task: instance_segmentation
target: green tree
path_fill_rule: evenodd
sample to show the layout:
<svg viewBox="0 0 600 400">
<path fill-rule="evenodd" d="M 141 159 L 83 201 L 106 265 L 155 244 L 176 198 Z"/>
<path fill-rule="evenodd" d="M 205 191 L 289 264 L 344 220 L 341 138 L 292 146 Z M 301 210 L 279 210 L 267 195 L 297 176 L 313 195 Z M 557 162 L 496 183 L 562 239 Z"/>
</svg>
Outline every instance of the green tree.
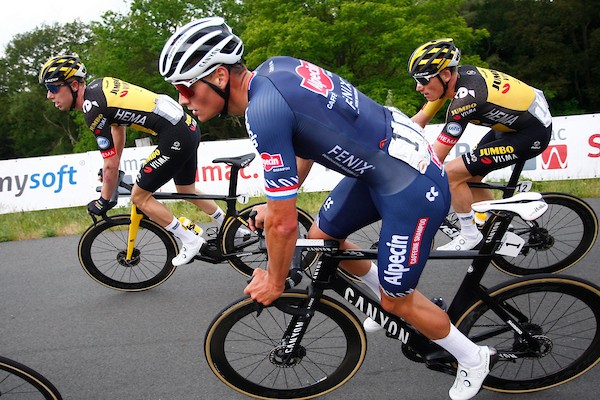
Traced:
<svg viewBox="0 0 600 400">
<path fill-rule="evenodd" d="M 61 53 L 68 49 L 72 52 L 84 51 L 88 46 L 89 31 L 88 26 L 77 21 L 65 24 L 42 25 L 30 32 L 18 35 L 7 45 L 5 55 L 0 62 L 0 75 L 2 83 L 0 87 L 0 105 L 3 111 L 0 116 L 0 130 L 1 134 L 0 155 L 5 158 L 35 156 L 70 152 L 81 134 L 81 129 L 71 120 L 70 116 L 55 109 L 52 104 L 45 99 L 45 89 L 38 82 L 39 69 L 50 56 Z"/>
<path fill-rule="evenodd" d="M 314 0 L 299 2 L 292 0 L 245 0 L 245 30 L 241 33 L 246 45 L 246 57 L 249 67 L 253 68 L 269 57 L 276 55 L 288 55 L 308 60 L 342 75 L 366 94 L 381 103 L 396 106 L 411 115 L 417 111 L 424 101 L 421 95 L 415 92 L 413 80 L 408 76 L 406 69 L 407 61 L 414 48 L 426 41 L 439 37 L 451 36 L 459 40 L 467 47 L 474 45 L 487 33 L 483 30 L 474 30 L 469 27 L 459 13 L 458 5 L 452 0 L 419 1 L 407 0 L 356 1 L 352 0 Z M 481 61 L 476 56 L 469 59 Z"/>
<path fill-rule="evenodd" d="M 159 93 L 165 93 L 177 99 L 178 95 L 174 88 L 163 79 L 158 72 L 158 60 L 163 46 L 176 28 L 196 18 L 207 16 L 223 15 L 235 23 L 240 23 L 241 4 L 234 0 L 226 1 L 204 0 L 133 0 L 129 11 L 126 15 L 109 12 L 105 13 L 100 21 L 92 23 L 92 30 L 95 40 L 93 51 L 88 54 L 86 60 L 89 72 L 93 77 L 114 76 Z M 203 140 L 225 139 L 231 137 L 242 137 L 246 135 L 242 125 L 234 119 L 216 120 L 201 124 Z M 129 130 L 128 135 L 128 143 L 145 134 Z M 86 144 L 82 143 L 80 148 L 86 148 Z M 95 146 L 94 142 L 88 145 Z"/>
<path fill-rule="evenodd" d="M 600 9 L 595 1 L 589 0 L 469 0 L 464 2 L 465 17 L 473 27 L 487 29 L 491 35 L 480 44 L 479 53 L 492 67 L 508 73 L 544 91 L 552 109 L 554 115 L 574 114 L 584 112 L 597 112 L 600 108 L 600 101 L 597 94 L 600 89 L 600 68 L 594 58 L 600 49 Z"/>
</svg>

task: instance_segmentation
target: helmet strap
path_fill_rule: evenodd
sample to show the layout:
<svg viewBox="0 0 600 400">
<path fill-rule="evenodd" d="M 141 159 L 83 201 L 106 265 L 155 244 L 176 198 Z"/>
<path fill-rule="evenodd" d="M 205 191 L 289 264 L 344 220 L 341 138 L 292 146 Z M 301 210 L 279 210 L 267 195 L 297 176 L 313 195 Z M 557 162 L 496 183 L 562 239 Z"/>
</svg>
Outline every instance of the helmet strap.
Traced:
<svg viewBox="0 0 600 400">
<path fill-rule="evenodd" d="M 444 80 L 440 77 L 441 73 L 441 72 L 435 76 L 437 76 L 437 77 L 440 81 L 444 89 L 443 93 L 442 94 L 439 99 L 440 99 L 444 98 L 448 89 L 448 83 L 443 81 Z"/>
<path fill-rule="evenodd" d="M 71 84 L 73 81 L 69 83 L 67 83 L 71 91 L 73 99 L 70 109 L 70 111 L 73 111 L 75 107 L 77 98 L 78 90 L 73 90 L 71 86 Z"/>
<path fill-rule="evenodd" d="M 230 93 L 230 80 L 228 80 L 225 90 L 223 90 L 217 86 L 210 82 L 204 79 L 199 79 L 206 84 L 215 92 L 220 96 L 222 97 L 224 101 L 224 105 L 222 110 L 220 114 L 221 119 L 222 118 L 228 115 L 228 104 Z"/>
</svg>

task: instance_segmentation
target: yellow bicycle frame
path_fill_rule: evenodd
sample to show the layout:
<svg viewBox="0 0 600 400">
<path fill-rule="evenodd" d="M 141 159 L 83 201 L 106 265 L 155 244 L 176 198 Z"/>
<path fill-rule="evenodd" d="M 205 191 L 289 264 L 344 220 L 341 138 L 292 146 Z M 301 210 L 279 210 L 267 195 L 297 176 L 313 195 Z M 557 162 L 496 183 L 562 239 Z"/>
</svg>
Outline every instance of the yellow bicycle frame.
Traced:
<svg viewBox="0 0 600 400">
<path fill-rule="evenodd" d="M 128 239 L 126 259 L 129 262 L 132 258 L 133 251 L 135 247 L 135 243 L 140 224 L 140 222 L 143 218 L 143 214 L 139 212 L 134 204 L 132 204 L 130 218 L 130 222 L 128 235 Z"/>
</svg>

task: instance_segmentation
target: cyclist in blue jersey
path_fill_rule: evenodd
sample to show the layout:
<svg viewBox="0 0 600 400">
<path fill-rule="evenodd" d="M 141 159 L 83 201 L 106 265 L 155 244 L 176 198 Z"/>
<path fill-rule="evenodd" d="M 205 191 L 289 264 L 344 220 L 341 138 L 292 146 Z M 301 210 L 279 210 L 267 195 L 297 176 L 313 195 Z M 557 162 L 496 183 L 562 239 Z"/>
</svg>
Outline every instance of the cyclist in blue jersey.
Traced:
<svg viewBox="0 0 600 400">
<path fill-rule="evenodd" d="M 345 249 L 354 246 L 344 240 L 352 232 L 378 219 L 382 220 L 379 243 L 378 268 L 372 272 L 370 266 L 362 264 L 344 265 L 349 271 L 362 278 L 380 295 L 382 307 L 405 320 L 457 358 L 460 372 L 449 394 L 452 399 L 469 399 L 477 393 L 495 357 L 495 349 L 474 344 L 451 324 L 446 313 L 415 289 L 428 256 L 432 239 L 449 208 L 450 194 L 443 167 L 422 135 L 422 129 L 397 109 L 381 106 L 363 94 L 343 78 L 309 62 L 289 57 L 271 57 L 251 73 L 242 62 L 243 44 L 220 17 L 195 20 L 180 28 L 165 44 L 159 60 L 159 72 L 178 89 L 180 102 L 202 121 L 228 113 L 245 117 L 248 134 L 263 161 L 267 202 L 264 224 L 269 258 L 267 270 L 257 269 L 245 290 L 255 301 L 268 305 L 280 296 L 290 267 L 297 237 L 296 196 L 314 161 L 345 175 L 322 206 L 316 224 L 309 232 L 309 237 L 337 239 Z"/>
</svg>

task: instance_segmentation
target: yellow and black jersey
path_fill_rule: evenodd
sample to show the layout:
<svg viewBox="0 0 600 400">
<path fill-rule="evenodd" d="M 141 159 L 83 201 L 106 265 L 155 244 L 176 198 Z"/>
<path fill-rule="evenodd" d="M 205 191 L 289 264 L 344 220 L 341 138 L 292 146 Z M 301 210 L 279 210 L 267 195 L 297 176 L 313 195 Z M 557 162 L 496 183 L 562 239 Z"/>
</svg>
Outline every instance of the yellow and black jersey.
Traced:
<svg viewBox="0 0 600 400">
<path fill-rule="evenodd" d="M 462 134 L 468 123 L 485 126 L 499 132 L 516 132 L 536 125 L 548 127 L 552 121 L 548 106 L 542 92 L 507 74 L 494 70 L 465 65 L 458 67 L 458 76 L 455 87 L 455 96 L 452 100 L 447 110 L 445 125 L 437 140 L 448 145 L 454 145 Z M 427 115 L 433 116 L 444 104 L 444 100 L 426 103 L 423 109 Z"/>
<path fill-rule="evenodd" d="M 104 77 L 92 81 L 85 89 L 83 108 L 85 122 L 96 137 L 97 144 L 104 158 L 112 156 L 116 153 L 110 127 L 116 125 L 127 126 L 133 129 L 157 135 L 164 131 L 171 130 L 185 117 L 188 126 L 195 123 L 190 116 L 185 114 L 182 107 L 169 96 L 156 93 L 113 77 Z"/>
</svg>

